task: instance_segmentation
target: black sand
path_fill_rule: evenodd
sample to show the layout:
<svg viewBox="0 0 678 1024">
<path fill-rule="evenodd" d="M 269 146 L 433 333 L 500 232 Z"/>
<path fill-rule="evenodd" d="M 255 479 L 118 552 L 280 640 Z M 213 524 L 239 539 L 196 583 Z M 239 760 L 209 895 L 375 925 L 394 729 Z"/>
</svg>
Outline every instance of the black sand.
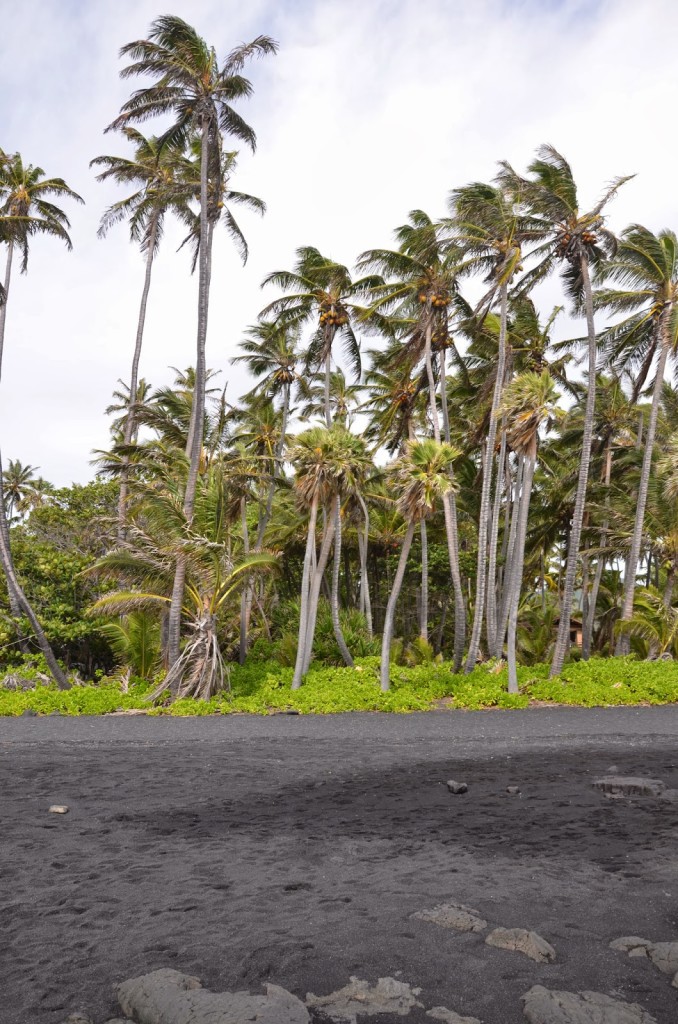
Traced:
<svg viewBox="0 0 678 1024">
<path fill-rule="evenodd" d="M 493 1024 L 523 1021 L 519 996 L 534 984 L 569 990 L 591 989 L 643 1005 L 662 1024 L 678 1021 L 678 990 L 646 960 L 634 960 L 607 948 L 612 938 L 633 933 L 656 941 L 678 939 L 678 806 L 649 799 L 606 801 L 590 784 L 613 764 L 623 773 L 655 776 L 678 789 L 678 707 L 664 708 L 379 715 L 172 720 L 140 718 L 0 720 L 1 785 L 0 794 L 0 1020 L 5 1024 L 59 1024 L 78 1009 L 100 1023 L 116 1015 L 113 984 L 164 965 L 198 975 L 212 990 L 260 989 L 269 980 L 303 997 L 342 988 L 352 974 L 370 980 L 389 975 L 419 987 L 424 1007 L 444 1006 Z M 454 933 L 409 916 L 442 902 L 464 902 L 494 925 L 534 929 L 556 947 L 557 962 L 544 965 L 484 944 L 484 935 Z M 372 1017 L 379 1024 L 431 1022 L 422 1009 L 405 1018 Z M 444 784 L 449 777 L 468 782 L 468 794 L 452 797 Z M 69 804 L 67 816 L 48 814 L 52 803 Z M 521 796 L 507 795 L 508 785 L 520 786 Z"/>
</svg>

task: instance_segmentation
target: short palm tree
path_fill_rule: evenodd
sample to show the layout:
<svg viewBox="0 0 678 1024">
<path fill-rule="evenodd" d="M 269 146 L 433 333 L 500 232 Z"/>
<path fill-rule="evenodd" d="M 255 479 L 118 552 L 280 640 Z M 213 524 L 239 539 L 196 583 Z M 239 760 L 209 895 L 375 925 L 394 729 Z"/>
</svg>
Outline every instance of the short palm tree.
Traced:
<svg viewBox="0 0 678 1024">
<path fill-rule="evenodd" d="M 333 541 L 340 547 L 335 536 L 338 524 L 341 532 L 341 511 L 340 504 L 342 495 L 358 490 L 362 478 L 372 465 L 363 441 L 338 425 L 331 428 L 319 427 L 310 428 L 297 436 L 288 453 L 289 460 L 295 468 L 295 490 L 300 507 L 310 512 L 301 588 L 299 636 L 294 676 L 292 686 L 296 690 L 301 684 L 310 664 L 321 583 Z M 349 664 L 353 663 L 341 633 L 338 611 L 338 566 L 335 558 L 332 592 L 332 614 L 335 636 L 343 658 Z M 318 512 L 322 507 L 325 511 L 325 523 L 319 552 L 316 556 L 316 535 Z"/>
<path fill-rule="evenodd" d="M 159 115 L 170 115 L 172 122 L 158 140 L 158 146 L 175 145 L 184 149 L 195 132 L 200 135 L 200 206 L 198 241 L 199 269 L 197 348 L 192 420 L 187 445 L 189 468 L 184 495 L 184 512 L 189 523 L 192 515 L 202 450 L 206 370 L 205 354 L 211 269 L 211 242 L 215 223 L 220 215 L 223 187 L 223 136 L 235 137 L 255 150 L 256 138 L 254 131 L 235 110 L 234 103 L 252 94 L 252 84 L 242 73 L 250 58 L 276 52 L 277 46 L 269 36 L 259 36 L 249 43 L 235 48 L 220 65 L 216 52 L 179 16 L 161 16 L 153 22 L 147 39 L 127 44 L 120 53 L 134 61 L 120 73 L 125 78 L 143 75 L 155 78 L 155 84 L 136 90 L 109 128 L 120 129 Z M 186 560 L 180 557 L 177 562 L 170 618 L 169 652 L 172 663 L 178 656 Z"/>
<path fill-rule="evenodd" d="M 394 629 L 395 611 L 415 530 L 420 521 L 433 513 L 436 503 L 453 489 L 452 467 L 460 452 L 445 442 L 428 440 L 409 442 L 404 453 L 392 467 L 393 480 L 398 495 L 397 502 L 398 508 L 406 523 L 406 532 L 402 542 L 399 559 L 386 610 L 382 642 L 380 677 L 382 692 L 390 689 L 390 653 Z"/>
<path fill-rule="evenodd" d="M 598 268 L 616 249 L 616 239 L 605 226 L 603 210 L 619 189 L 632 175 L 615 179 L 590 211 L 581 208 L 573 172 L 567 160 L 552 146 L 546 145 L 539 148 L 526 177 L 521 177 L 507 164 L 503 164 L 502 182 L 525 206 L 537 223 L 536 233 L 541 235 L 540 244 L 531 253 L 537 264 L 523 279 L 521 286 L 524 292 L 561 266 L 566 289 L 577 311 L 583 309 L 586 317 L 588 348 L 588 385 L 583 439 L 562 598 L 558 633 L 550 671 L 552 676 L 559 674 L 569 648 L 570 622 L 586 497 L 591 451 L 594 415 L 597 360 L 597 345 L 590 268 Z"/>
<path fill-rule="evenodd" d="M 656 358 L 656 365 L 650 414 L 644 441 L 643 459 L 637 498 L 633 532 L 627 561 L 621 622 L 629 621 L 632 615 L 638 563 L 641 547 L 649 482 L 651 473 L 656 431 L 667 361 L 678 350 L 678 239 L 673 231 L 665 230 L 655 234 L 638 223 L 624 230 L 616 256 L 603 268 L 604 276 L 622 287 L 608 287 L 595 293 L 594 299 L 597 306 L 608 311 L 627 314 L 623 320 L 605 332 L 602 342 L 608 346 L 612 363 L 621 369 L 640 364 L 650 367 Z M 617 653 L 626 653 L 628 649 L 628 633 L 622 629 L 618 634 Z"/>
</svg>

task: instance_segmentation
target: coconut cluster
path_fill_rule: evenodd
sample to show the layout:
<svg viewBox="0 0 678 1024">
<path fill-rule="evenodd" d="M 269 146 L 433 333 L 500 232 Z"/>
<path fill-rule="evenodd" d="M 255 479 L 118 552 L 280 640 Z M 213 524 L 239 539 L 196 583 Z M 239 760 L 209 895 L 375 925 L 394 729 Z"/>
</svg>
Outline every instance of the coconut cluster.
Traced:
<svg viewBox="0 0 678 1024">
<path fill-rule="evenodd" d="M 321 325 L 342 326 L 348 323 L 348 317 L 344 311 L 329 308 L 321 311 L 319 320 Z"/>
</svg>

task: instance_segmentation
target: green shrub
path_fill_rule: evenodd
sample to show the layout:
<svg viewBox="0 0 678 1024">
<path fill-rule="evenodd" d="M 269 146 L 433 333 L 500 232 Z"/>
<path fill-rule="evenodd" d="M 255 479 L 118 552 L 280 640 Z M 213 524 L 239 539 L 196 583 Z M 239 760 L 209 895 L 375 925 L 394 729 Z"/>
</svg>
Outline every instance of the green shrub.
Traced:
<svg viewBox="0 0 678 1024">
<path fill-rule="evenodd" d="M 233 665 L 230 674 L 231 689 L 207 702 L 185 700 L 152 706 L 143 698 L 156 683 L 134 678 L 124 693 L 119 680 L 104 677 L 99 684 L 78 686 L 59 692 L 53 684 L 26 691 L 11 691 L 0 688 L 0 715 L 19 715 L 28 708 L 44 715 L 56 710 L 65 715 L 96 715 L 118 710 L 141 709 L 152 715 L 172 714 L 177 716 L 240 713 L 266 714 L 286 710 L 328 714 L 349 711 L 413 712 L 429 710 L 442 700 L 457 709 L 510 708 L 527 707 L 531 701 L 592 707 L 617 705 L 662 704 L 678 702 L 678 662 L 638 662 L 630 658 L 595 659 L 566 665 L 560 678 L 548 679 L 548 665 L 521 666 L 518 671 L 520 694 L 507 694 L 507 669 L 501 662 L 482 665 L 466 676 L 452 674 L 450 662 L 392 666 L 390 691 L 382 693 L 379 686 L 379 657 L 370 656 L 356 660 L 356 667 L 313 665 L 301 689 L 291 691 L 292 669 L 271 661 L 248 660 L 244 666 Z"/>
</svg>

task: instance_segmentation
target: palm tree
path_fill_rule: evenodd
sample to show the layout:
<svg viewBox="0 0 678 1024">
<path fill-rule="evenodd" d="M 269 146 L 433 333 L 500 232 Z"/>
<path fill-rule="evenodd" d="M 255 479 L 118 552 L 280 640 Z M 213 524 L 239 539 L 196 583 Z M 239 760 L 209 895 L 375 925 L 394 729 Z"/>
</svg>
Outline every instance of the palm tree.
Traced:
<svg viewBox="0 0 678 1024">
<path fill-rule="evenodd" d="M 205 355 L 211 270 L 211 248 L 214 226 L 220 215 L 223 189 L 223 133 L 238 139 L 255 149 L 256 139 L 254 131 L 235 110 L 233 103 L 252 94 L 252 84 L 241 72 L 252 57 L 275 53 L 278 47 L 269 36 L 259 36 L 249 43 L 235 48 L 220 65 L 215 51 L 185 21 L 175 16 L 162 16 L 153 22 L 147 40 L 139 40 L 123 47 L 120 55 L 132 57 L 133 63 L 120 72 L 123 79 L 146 74 L 157 80 L 156 84 L 137 90 L 123 106 L 120 115 L 109 128 L 120 129 L 157 115 L 173 115 L 174 120 L 157 142 L 160 148 L 169 145 L 185 148 L 194 132 L 200 135 L 200 214 L 198 240 L 199 285 L 196 372 L 192 418 L 187 445 L 189 467 L 183 503 L 186 520 L 190 522 L 194 503 L 202 449 L 206 369 Z M 170 613 L 170 663 L 178 659 L 183 595 L 186 567 L 185 558 L 178 557 Z"/>
<path fill-rule="evenodd" d="M 11 523 L 15 509 L 20 509 L 32 492 L 34 483 L 36 479 L 35 474 L 36 467 L 29 465 L 24 465 L 18 460 L 9 460 L 8 466 L 3 475 L 4 491 L 7 504 L 7 519 Z"/>
<path fill-rule="evenodd" d="M 2 462 L 0 457 L 0 562 L 6 579 L 12 615 L 15 621 L 22 612 L 28 619 L 33 632 L 31 639 L 35 638 L 51 673 L 59 689 L 69 689 L 70 685 L 57 661 L 46 635 L 26 596 L 16 575 L 9 540 L 9 529 L 5 509 Z"/>
<path fill-rule="evenodd" d="M 261 395 L 272 401 L 279 397 L 281 401 L 281 422 L 277 443 L 275 447 L 272 478 L 270 482 L 265 511 L 259 522 L 256 544 L 257 548 L 262 544 L 265 531 L 270 518 L 277 480 L 281 473 L 292 399 L 292 388 L 300 382 L 297 366 L 300 356 L 298 349 L 299 331 L 297 327 L 262 321 L 246 329 L 246 336 L 240 343 L 241 355 L 233 357 L 232 362 L 244 362 L 252 376 L 259 379 L 252 394 Z"/>
<path fill-rule="evenodd" d="M 421 520 L 432 514 L 437 500 L 444 497 L 455 485 L 451 473 L 453 463 L 460 453 L 445 442 L 427 440 L 409 442 L 403 456 L 394 464 L 392 472 L 399 495 L 397 501 L 398 508 L 407 525 L 401 548 L 400 555 L 386 610 L 382 642 L 380 677 L 382 692 L 390 689 L 390 653 L 394 629 L 395 611 L 415 530 Z"/>
<path fill-rule="evenodd" d="M 553 416 L 557 395 L 554 384 L 547 369 L 540 374 L 527 371 L 514 378 L 505 389 L 499 412 L 506 417 L 507 441 L 509 446 L 522 461 L 520 498 L 517 513 L 517 527 L 512 561 L 507 582 L 508 625 L 507 648 L 509 676 L 508 683 L 509 692 L 518 693 L 516 653 L 516 641 L 529 511 L 534 473 L 536 465 L 539 430 L 542 424 Z"/>
<path fill-rule="evenodd" d="M 274 271 L 263 280 L 262 286 L 272 284 L 282 289 L 286 294 L 268 305 L 261 313 L 262 318 L 273 316 L 282 327 L 292 324 L 300 328 L 307 323 L 315 323 L 315 330 L 306 357 L 307 369 L 314 370 L 324 367 L 324 413 L 327 429 L 331 427 L 333 420 L 331 405 L 331 374 L 334 343 L 337 337 L 341 339 L 351 369 L 358 378 L 360 374 L 360 346 L 353 329 L 363 310 L 356 300 L 381 281 L 373 275 L 353 281 L 348 268 L 322 255 L 316 247 L 306 246 L 298 249 L 293 271 Z"/>
<path fill-rule="evenodd" d="M 166 612 L 171 603 L 173 568 L 180 550 L 186 559 L 187 571 L 183 611 L 193 633 L 181 654 L 149 699 L 153 699 L 168 690 L 173 698 L 192 697 L 207 700 L 225 686 L 227 679 L 219 638 L 219 617 L 229 610 L 236 612 L 238 594 L 253 573 L 271 571 L 277 564 L 277 558 L 268 552 L 242 553 L 239 557 L 232 555 L 231 516 L 224 467 L 220 464 L 209 469 L 200 480 L 191 523 L 186 522 L 180 488 L 169 478 L 162 487 L 157 481 L 144 488 L 139 484 L 136 507 L 132 507 L 127 539 L 122 546 L 102 557 L 89 571 L 105 579 L 113 580 L 123 585 L 98 600 L 91 610 L 97 614 L 127 615 L 137 612 Z"/>
<path fill-rule="evenodd" d="M 157 136 L 146 137 L 129 125 L 122 130 L 128 140 L 135 145 L 133 157 L 100 156 L 90 161 L 90 166 L 105 168 L 97 176 L 97 180 L 103 182 L 110 180 L 135 189 L 132 194 L 112 205 L 103 214 L 98 234 L 103 239 L 111 227 L 124 219 L 128 219 L 131 241 L 138 244 L 145 255 L 145 274 L 137 323 L 136 337 L 130 377 L 129 394 L 137 396 L 138 374 L 153 263 L 162 238 L 165 217 L 168 212 L 173 212 L 184 222 L 191 222 L 189 203 L 195 190 L 194 183 L 184 180 L 187 161 L 183 157 L 183 149 L 170 145 L 161 145 Z M 124 539 L 128 490 L 129 459 L 126 458 L 121 469 L 118 511 L 118 538 Z M 131 444 L 136 432 L 136 403 L 131 402 L 125 419 L 123 443 L 126 447 Z"/>
<path fill-rule="evenodd" d="M 522 245 L 533 236 L 531 221 L 519 208 L 516 195 L 504 188 L 499 178 L 497 185 L 475 182 L 452 191 L 449 198 L 451 218 L 450 226 L 465 257 L 465 272 L 482 272 L 489 287 L 475 315 L 481 322 L 493 306 L 498 294 L 500 309 L 499 320 L 498 355 L 487 434 L 482 460 L 482 482 L 478 527 L 478 546 L 474 618 L 465 669 L 469 673 L 476 665 L 485 615 L 488 584 L 487 544 L 491 510 L 490 505 L 497 425 L 497 414 L 506 378 L 508 318 L 508 291 L 515 275 L 522 270 Z M 501 486 L 502 465 L 500 460 L 497 487 Z"/>
<path fill-rule="evenodd" d="M 18 249 L 21 259 L 20 268 L 22 273 L 27 272 L 29 253 L 29 241 L 33 236 L 46 235 L 61 239 L 70 251 L 72 244 L 67 230 L 70 226 L 67 215 L 50 200 L 55 197 L 66 196 L 82 203 L 81 198 L 60 178 L 45 178 L 42 168 L 24 164 L 20 154 L 7 154 L 0 150 L 0 241 L 7 244 L 7 253 L 5 274 L 0 305 L 0 374 L 1 378 L 6 321 L 14 251 Z M 2 535 L 2 564 L 6 575 L 11 615 L 17 622 L 23 610 L 28 617 L 52 672 L 59 685 L 65 684 L 65 680 L 42 630 L 17 579 L 13 564 L 3 489 L 0 485 L 0 531 Z"/>
<path fill-rule="evenodd" d="M 638 491 L 633 532 L 627 561 L 621 621 L 626 622 L 632 618 L 637 567 L 640 553 L 657 424 L 667 361 L 678 347 L 678 239 L 673 231 L 664 230 L 656 234 L 639 224 L 633 224 L 623 232 L 616 256 L 603 270 L 604 276 L 621 285 L 620 289 L 607 287 L 594 295 L 595 306 L 614 312 L 627 314 L 623 321 L 604 333 L 603 342 L 610 347 L 610 357 L 618 367 L 626 369 L 632 364 L 644 363 L 649 368 L 656 358 L 656 366 L 650 414 L 645 436 L 643 458 Z M 621 629 L 618 635 L 616 654 L 628 652 L 628 633 Z"/>
<path fill-rule="evenodd" d="M 5 328 L 14 252 L 18 250 L 21 260 L 20 269 L 23 274 L 27 271 L 29 252 L 29 238 L 39 235 L 49 235 L 61 239 L 70 251 L 72 245 L 68 232 L 70 225 L 67 215 L 50 200 L 54 198 L 67 197 L 82 203 L 82 198 L 69 188 L 62 178 L 45 178 L 43 169 L 31 165 L 25 166 L 19 154 L 7 154 L 0 150 L 0 242 L 7 243 L 7 253 L 3 291 L 4 299 L 0 306 L 0 374 L 1 378 Z"/>
<path fill-rule="evenodd" d="M 321 582 L 328 560 L 338 520 L 341 529 L 340 499 L 343 494 L 357 490 L 361 479 L 371 465 L 364 442 L 338 425 L 332 428 L 314 427 L 297 436 L 289 452 L 289 459 L 296 471 L 295 488 L 300 507 L 309 510 L 309 521 L 301 587 L 299 632 L 296 663 L 292 687 L 298 689 L 310 665 Z M 335 636 L 343 658 L 348 664 L 352 664 L 351 656 L 346 647 L 338 620 L 338 586 L 332 585 L 332 613 Z M 321 540 L 320 552 L 316 555 L 316 531 L 319 508 L 325 509 L 325 523 Z"/>
<path fill-rule="evenodd" d="M 457 248 L 442 239 L 440 229 L 423 210 L 412 210 L 407 223 L 396 230 L 396 238 L 400 243 L 398 250 L 375 249 L 363 253 L 358 260 L 358 268 L 376 270 L 388 280 L 372 287 L 371 304 L 364 317 L 371 326 L 402 342 L 393 346 L 389 369 L 396 373 L 404 367 L 411 372 L 423 359 L 425 367 L 422 377 L 428 387 L 429 409 L 434 438 L 438 442 L 451 443 L 446 388 L 445 354 L 449 343 L 449 307 L 467 309 L 458 294 L 459 254 Z M 462 662 L 466 628 L 466 613 L 459 563 L 459 546 L 456 504 L 452 487 L 442 497 L 451 577 L 455 598 L 455 616 L 454 666 L 457 671 Z M 436 373 L 440 381 L 443 434 L 441 435 L 436 383 Z"/>
<path fill-rule="evenodd" d="M 538 260 L 537 265 L 523 278 L 521 289 L 525 291 L 547 276 L 556 266 L 562 266 L 566 290 L 578 310 L 584 308 L 587 326 L 588 354 L 588 385 L 583 438 L 576 495 L 571 525 L 558 633 L 550 671 L 551 677 L 559 674 L 569 647 L 570 621 L 588 481 L 595 405 L 597 346 L 590 268 L 599 266 L 615 251 L 616 239 L 605 227 L 603 209 L 630 176 L 615 179 L 592 210 L 584 211 L 580 208 L 576 183 L 569 163 L 553 146 L 543 145 L 528 169 L 529 178 L 521 177 L 507 164 L 503 164 L 502 181 L 525 205 L 536 222 L 543 239 L 531 255 Z"/>
</svg>

